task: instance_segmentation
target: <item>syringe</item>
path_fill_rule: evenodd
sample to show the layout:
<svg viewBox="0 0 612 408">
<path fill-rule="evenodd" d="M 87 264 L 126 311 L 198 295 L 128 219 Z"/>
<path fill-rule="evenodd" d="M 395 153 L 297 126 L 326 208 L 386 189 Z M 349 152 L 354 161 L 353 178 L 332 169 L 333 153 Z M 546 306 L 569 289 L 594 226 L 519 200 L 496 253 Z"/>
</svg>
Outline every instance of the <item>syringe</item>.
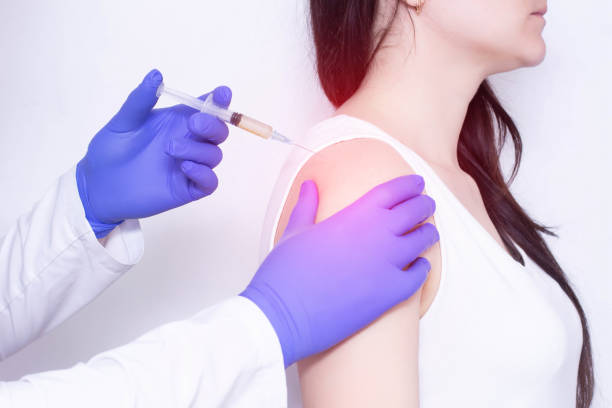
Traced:
<svg viewBox="0 0 612 408">
<path fill-rule="evenodd" d="M 238 127 L 265 139 L 269 139 L 292 145 L 297 146 L 311 152 L 313 151 L 301 145 L 300 145 L 273 129 L 273 127 L 267 124 L 237 112 L 215 105 L 211 92 L 204 101 L 177 90 L 166 87 L 164 83 L 160 83 L 156 93 L 158 97 L 164 94 L 171 96 L 186 105 L 205 113 L 215 116 L 219 119 Z"/>
</svg>

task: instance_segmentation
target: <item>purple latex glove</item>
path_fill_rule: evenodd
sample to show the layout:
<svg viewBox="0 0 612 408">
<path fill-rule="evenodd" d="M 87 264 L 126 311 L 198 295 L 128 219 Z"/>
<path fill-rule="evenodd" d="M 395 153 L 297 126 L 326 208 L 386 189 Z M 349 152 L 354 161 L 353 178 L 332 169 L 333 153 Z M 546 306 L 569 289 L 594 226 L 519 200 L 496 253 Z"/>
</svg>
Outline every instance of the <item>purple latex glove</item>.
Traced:
<svg viewBox="0 0 612 408">
<path fill-rule="evenodd" d="M 422 194 L 424 183 L 421 176 L 411 175 L 397 178 L 374 188 L 354 203 L 318 224 L 314 224 L 318 207 L 318 196 L 315 182 L 307 181 L 302 184 L 298 201 L 282 238 L 264 261 L 248 286 L 241 294 L 254 302 L 269 319 L 279 338 L 286 367 L 301 359 L 329 348 L 366 326 L 390 308 L 412 296 L 421 286 L 427 277 L 430 267 L 428 260 L 417 256 L 440 239 L 434 224 L 426 223 L 408 234 L 415 226 L 432 215 L 435 210 L 434 200 Z"/>
<path fill-rule="evenodd" d="M 218 180 L 212 169 L 222 160 L 222 153 L 217 145 L 228 137 L 228 129 L 225 123 L 215 117 L 197 111 L 184 105 L 152 110 L 157 101 L 156 91 L 163 79 L 159 71 L 153 69 L 129 96 L 119 111 L 95 136 L 89 145 L 87 153 L 77 166 L 76 177 L 79 194 L 85 210 L 85 215 L 98 238 L 105 236 L 117 225 L 125 219 L 134 219 L 148 217 L 185 204 L 211 194 L 217 188 Z M 213 101 L 220 106 L 227 107 L 231 99 L 231 90 L 225 86 L 213 90 Z"/>
</svg>

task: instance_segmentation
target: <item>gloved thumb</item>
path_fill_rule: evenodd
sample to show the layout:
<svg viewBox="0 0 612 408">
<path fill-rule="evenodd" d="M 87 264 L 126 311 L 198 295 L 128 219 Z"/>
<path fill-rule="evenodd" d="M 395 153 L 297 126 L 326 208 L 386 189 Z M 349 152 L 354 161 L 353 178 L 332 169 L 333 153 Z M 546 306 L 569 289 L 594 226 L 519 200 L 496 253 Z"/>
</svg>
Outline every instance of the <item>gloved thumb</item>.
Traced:
<svg viewBox="0 0 612 408">
<path fill-rule="evenodd" d="M 411 297 L 422 287 L 426 280 L 431 269 L 431 264 L 425 257 L 418 257 L 407 270 L 395 271 L 397 280 L 393 287 L 396 296 L 390 296 L 389 299 L 393 301 L 392 305 L 395 305 Z"/>
<path fill-rule="evenodd" d="M 318 193 L 316 183 L 310 179 L 302 183 L 297 203 L 296 204 L 293 209 L 289 219 L 288 224 L 280 241 L 282 241 L 293 235 L 314 224 L 315 222 L 318 209 Z"/>
<path fill-rule="evenodd" d="M 162 75 L 157 69 L 153 69 L 145 77 L 139 86 L 132 91 L 119 111 L 111 120 L 107 126 L 111 131 L 118 132 L 125 132 L 137 129 L 143 124 L 157 102 L 158 98 L 156 94 L 157 90 L 163 79 Z"/>
</svg>

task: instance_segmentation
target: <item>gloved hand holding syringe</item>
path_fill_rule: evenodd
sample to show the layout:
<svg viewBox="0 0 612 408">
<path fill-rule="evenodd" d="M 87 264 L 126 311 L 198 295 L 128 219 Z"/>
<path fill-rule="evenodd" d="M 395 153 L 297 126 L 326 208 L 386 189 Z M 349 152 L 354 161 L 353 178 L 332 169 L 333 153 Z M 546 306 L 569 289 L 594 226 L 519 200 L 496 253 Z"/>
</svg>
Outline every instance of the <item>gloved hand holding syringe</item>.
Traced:
<svg viewBox="0 0 612 408">
<path fill-rule="evenodd" d="M 204 113 L 214 116 L 225 122 L 233 125 L 265 139 L 269 139 L 296 146 L 311 152 L 313 151 L 297 143 L 273 129 L 273 127 L 267 124 L 242 114 L 223 107 L 217 106 L 214 102 L 211 93 L 204 101 L 180 91 L 166 87 L 162 81 L 157 90 L 157 98 L 164 94 L 171 96 L 184 104 Z"/>
</svg>

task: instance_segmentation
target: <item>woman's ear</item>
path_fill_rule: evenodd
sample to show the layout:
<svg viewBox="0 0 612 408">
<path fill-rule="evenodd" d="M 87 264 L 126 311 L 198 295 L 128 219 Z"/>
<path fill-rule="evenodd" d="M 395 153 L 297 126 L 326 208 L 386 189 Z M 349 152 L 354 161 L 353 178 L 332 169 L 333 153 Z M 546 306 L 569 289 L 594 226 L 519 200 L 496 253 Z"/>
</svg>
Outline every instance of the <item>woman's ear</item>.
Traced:
<svg viewBox="0 0 612 408">
<path fill-rule="evenodd" d="M 400 0 L 401 3 L 403 3 L 413 9 L 417 14 L 421 11 L 420 10 L 425 2 L 425 0 Z"/>
</svg>

